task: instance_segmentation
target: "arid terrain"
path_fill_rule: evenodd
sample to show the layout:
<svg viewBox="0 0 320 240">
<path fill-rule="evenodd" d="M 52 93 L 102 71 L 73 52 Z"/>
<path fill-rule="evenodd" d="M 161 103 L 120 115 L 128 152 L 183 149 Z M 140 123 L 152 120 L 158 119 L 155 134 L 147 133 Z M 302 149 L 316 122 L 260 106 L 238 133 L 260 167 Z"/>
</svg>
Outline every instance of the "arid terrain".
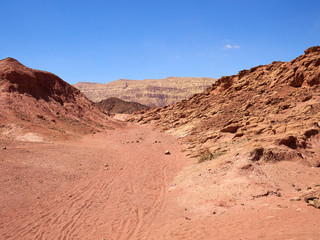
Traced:
<svg viewBox="0 0 320 240">
<path fill-rule="evenodd" d="M 320 239 L 320 112 L 320 46 L 306 49 L 305 54 L 289 62 L 277 62 L 241 71 L 238 75 L 221 78 L 209 89 L 186 100 L 167 106 L 138 112 L 128 117 L 126 122 L 111 118 L 102 112 L 78 90 L 51 73 L 30 69 L 13 59 L 0 60 L 0 207 L 0 239 L 191 239 Z"/>
<path fill-rule="evenodd" d="M 134 80 L 121 79 L 104 84 L 85 82 L 81 82 L 73 85 L 77 88 L 91 100 L 97 102 L 111 97 L 115 97 L 130 102 L 137 102 L 141 104 L 153 107 L 165 106 L 188 98 L 197 93 L 202 92 L 213 84 L 217 80 L 213 78 L 203 78 L 181 77 L 171 77 L 163 79 L 156 79 Z"/>
</svg>

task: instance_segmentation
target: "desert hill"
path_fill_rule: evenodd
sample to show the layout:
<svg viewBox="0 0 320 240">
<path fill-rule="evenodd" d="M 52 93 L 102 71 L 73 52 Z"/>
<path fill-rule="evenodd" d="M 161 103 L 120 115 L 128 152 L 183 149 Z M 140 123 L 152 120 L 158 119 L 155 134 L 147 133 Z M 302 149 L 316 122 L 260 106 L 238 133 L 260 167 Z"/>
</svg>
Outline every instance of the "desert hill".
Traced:
<svg viewBox="0 0 320 240">
<path fill-rule="evenodd" d="M 202 92 L 213 84 L 216 79 L 212 78 L 203 78 L 181 77 L 171 77 L 164 79 L 160 79 L 132 80 L 122 79 L 104 84 L 81 82 L 74 85 L 77 88 L 82 92 L 90 99 L 95 102 L 112 97 L 116 97 L 126 101 L 135 102 L 149 106 L 163 106 L 177 102 L 188 98 L 197 93 Z"/>
<path fill-rule="evenodd" d="M 96 103 L 99 109 L 104 112 L 114 114 L 132 114 L 132 113 L 140 110 L 149 109 L 150 107 L 143 105 L 139 103 L 133 102 L 128 102 L 120 99 L 118 98 L 112 97 L 107 99 L 106 99 Z"/>
<path fill-rule="evenodd" d="M 57 76 L 51 73 L 32 69 L 25 66 L 13 58 L 7 58 L 0 61 L 0 113 L 1 125 L 0 132 L 5 136 L 14 138 L 37 141 L 43 138 L 34 133 L 41 129 L 48 133 L 63 134 L 67 132 L 71 133 L 80 132 L 86 133 L 98 130 L 104 127 L 111 127 L 115 124 L 111 120 L 107 120 L 107 116 L 103 113 L 77 89 L 65 82 Z"/>
<path fill-rule="evenodd" d="M 258 66 L 248 70 L 244 70 L 233 76 L 221 77 L 211 88 L 186 100 L 169 106 L 137 112 L 127 120 L 143 124 L 148 123 L 156 126 L 160 129 L 180 137 L 189 143 L 189 155 L 197 158 L 199 162 L 206 162 L 195 171 L 190 170 L 190 174 L 184 178 L 196 179 L 198 171 L 203 172 L 207 169 L 216 169 L 214 175 L 215 181 L 197 180 L 199 185 L 207 187 L 196 190 L 201 196 L 209 194 L 209 188 L 216 193 L 198 200 L 195 204 L 203 205 L 214 198 L 218 199 L 223 195 L 225 201 L 235 201 L 242 198 L 252 198 L 270 195 L 292 197 L 298 197 L 300 190 L 313 189 L 319 185 L 320 179 L 318 175 L 320 163 L 320 47 L 310 47 L 304 54 L 289 62 L 274 62 L 268 65 Z M 229 196 L 223 190 L 228 188 Z"/>
<path fill-rule="evenodd" d="M 320 93 L 319 87 L 320 79 L 320 47 L 313 47 L 306 50 L 305 54 L 289 62 L 274 62 L 268 65 L 255 67 L 249 70 L 244 70 L 233 76 L 223 77 L 203 93 L 197 94 L 189 99 L 172 105 L 136 113 L 130 120 L 142 123 L 153 123 L 161 128 L 182 136 L 193 138 L 194 147 L 209 147 L 214 153 L 217 148 L 217 143 L 228 142 L 233 144 L 254 139 L 261 143 L 270 140 L 270 142 L 288 147 L 287 152 L 291 149 L 306 148 L 308 144 L 308 138 L 318 134 L 320 125 L 319 101 Z"/>
</svg>

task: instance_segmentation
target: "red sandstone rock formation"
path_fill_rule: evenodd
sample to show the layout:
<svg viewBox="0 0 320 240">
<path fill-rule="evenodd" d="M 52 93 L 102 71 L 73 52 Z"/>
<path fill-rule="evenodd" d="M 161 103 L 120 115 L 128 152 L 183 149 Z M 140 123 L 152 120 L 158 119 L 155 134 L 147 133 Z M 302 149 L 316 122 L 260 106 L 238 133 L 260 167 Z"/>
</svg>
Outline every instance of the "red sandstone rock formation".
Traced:
<svg viewBox="0 0 320 240">
<path fill-rule="evenodd" d="M 182 137 L 191 143 L 192 155 L 196 156 L 209 149 L 212 154 L 227 153 L 236 149 L 240 152 L 251 152 L 253 161 L 263 160 L 274 161 L 289 159 L 302 159 L 312 166 L 320 166 L 319 158 L 314 157 L 316 153 L 312 150 L 315 139 L 319 139 L 320 125 L 320 47 L 311 47 L 305 51 L 305 54 L 289 62 L 274 62 L 268 65 L 258 66 L 248 70 L 242 70 L 237 75 L 224 77 L 220 79 L 210 88 L 204 92 L 193 96 L 188 100 L 164 107 L 138 113 L 131 117 L 129 121 L 144 123 L 151 123 L 162 129 Z"/>
<path fill-rule="evenodd" d="M 90 132 L 96 131 L 105 127 L 112 127 L 114 124 L 89 100 L 78 90 L 64 81 L 56 75 L 48 72 L 31 69 L 23 65 L 13 58 L 7 58 L 0 61 L 0 114 L 1 126 L 0 130 L 3 134 L 14 138 L 24 136 L 26 131 L 27 132 L 36 132 L 42 129 L 43 134 L 51 132 L 51 136 L 56 134 Z M 42 137 L 33 139 L 42 139 Z"/>
</svg>

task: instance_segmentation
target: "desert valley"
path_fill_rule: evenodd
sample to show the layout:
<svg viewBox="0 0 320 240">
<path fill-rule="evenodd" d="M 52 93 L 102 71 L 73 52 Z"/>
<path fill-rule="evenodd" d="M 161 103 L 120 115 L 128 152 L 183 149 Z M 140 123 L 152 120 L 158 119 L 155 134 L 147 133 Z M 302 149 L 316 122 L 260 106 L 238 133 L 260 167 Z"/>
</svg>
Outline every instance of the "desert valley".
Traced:
<svg viewBox="0 0 320 240">
<path fill-rule="evenodd" d="M 12 57 L 0 60 L 0 239 L 216 239 L 320 239 L 320 46 L 307 48 L 304 54 L 288 62 L 275 62 L 240 71 L 237 75 L 215 78 L 172 78 L 140 81 L 120 80 L 106 84 L 80 83 L 71 86 L 53 73 L 28 68 Z M 119 94 L 111 96 L 109 92 Z"/>
</svg>

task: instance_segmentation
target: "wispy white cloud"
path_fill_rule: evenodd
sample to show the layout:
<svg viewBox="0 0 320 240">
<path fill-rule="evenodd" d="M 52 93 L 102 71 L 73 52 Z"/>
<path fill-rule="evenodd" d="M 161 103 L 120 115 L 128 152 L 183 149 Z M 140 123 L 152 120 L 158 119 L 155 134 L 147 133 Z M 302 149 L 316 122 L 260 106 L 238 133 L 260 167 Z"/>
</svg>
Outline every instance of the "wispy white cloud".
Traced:
<svg viewBox="0 0 320 240">
<path fill-rule="evenodd" d="M 228 44 L 226 45 L 225 45 L 224 49 L 238 49 L 241 47 L 238 45 L 232 45 Z"/>
</svg>

